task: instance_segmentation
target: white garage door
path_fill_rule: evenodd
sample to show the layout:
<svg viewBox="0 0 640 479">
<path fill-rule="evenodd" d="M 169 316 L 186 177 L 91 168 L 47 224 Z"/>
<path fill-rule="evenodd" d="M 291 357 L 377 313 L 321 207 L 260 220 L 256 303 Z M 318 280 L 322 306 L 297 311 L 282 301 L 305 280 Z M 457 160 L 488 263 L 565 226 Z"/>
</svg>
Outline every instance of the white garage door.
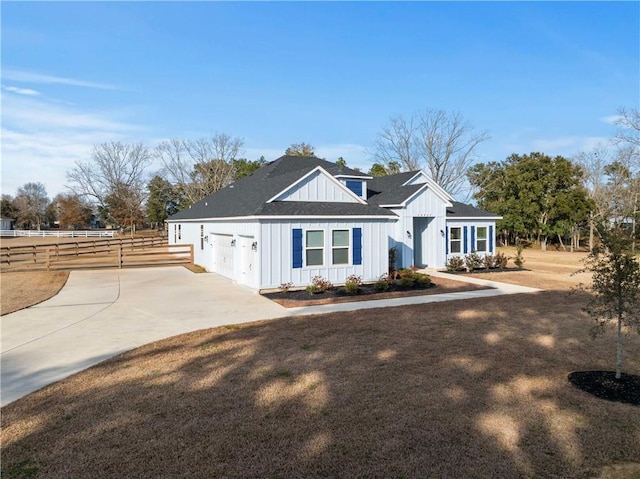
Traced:
<svg viewBox="0 0 640 479">
<path fill-rule="evenodd" d="M 234 279 L 234 261 L 233 263 L 234 254 L 233 237 L 230 235 L 213 234 L 213 271 L 231 279 Z"/>
<path fill-rule="evenodd" d="M 239 282 L 249 286 L 254 286 L 254 279 L 255 275 L 254 271 L 255 253 L 252 246 L 253 244 L 254 238 L 241 236 L 239 239 L 240 249 L 240 277 Z"/>
</svg>

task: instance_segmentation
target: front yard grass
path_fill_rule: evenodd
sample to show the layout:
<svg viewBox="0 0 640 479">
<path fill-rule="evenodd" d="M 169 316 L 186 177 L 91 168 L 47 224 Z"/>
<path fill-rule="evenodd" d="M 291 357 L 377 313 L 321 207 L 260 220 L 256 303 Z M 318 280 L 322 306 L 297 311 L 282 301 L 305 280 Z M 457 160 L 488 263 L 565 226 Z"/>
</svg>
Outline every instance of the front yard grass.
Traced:
<svg viewBox="0 0 640 479">
<path fill-rule="evenodd" d="M 35 271 L 31 272 L 4 272 L 0 274 L 0 315 L 8 314 L 42 302 L 56 295 L 65 284 L 69 275 L 69 271 Z"/>
<path fill-rule="evenodd" d="M 632 476 L 640 471 L 640 409 L 636 406 L 600 400 L 574 387 L 566 378 L 573 370 L 612 369 L 615 353 L 613 334 L 592 341 L 589 336 L 590 319 L 580 310 L 586 298 L 561 291 L 547 292 L 265 321 L 229 328 L 222 327 L 174 337 L 133 350 L 18 400 L 2 409 L 2 478 L 27 468 L 34 477 L 210 477 L 243 478 L 367 477 L 378 478 L 468 477 L 482 478 L 559 477 L 567 478 Z M 626 340 L 625 372 L 640 374 L 640 337 L 631 334 Z"/>
</svg>

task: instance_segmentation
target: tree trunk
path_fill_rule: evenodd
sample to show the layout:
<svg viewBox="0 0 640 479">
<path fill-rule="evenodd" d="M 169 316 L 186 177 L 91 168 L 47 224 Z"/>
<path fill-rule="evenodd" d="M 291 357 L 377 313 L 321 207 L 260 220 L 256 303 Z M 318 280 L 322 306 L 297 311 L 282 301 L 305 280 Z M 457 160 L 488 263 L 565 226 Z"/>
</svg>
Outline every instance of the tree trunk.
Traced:
<svg viewBox="0 0 640 479">
<path fill-rule="evenodd" d="M 541 237 L 540 239 L 541 251 L 546 252 L 547 250 L 547 236 L 546 235 Z"/>
<path fill-rule="evenodd" d="M 615 378 L 620 380 L 621 376 L 621 372 L 623 359 L 622 342 L 622 315 L 618 313 L 617 336 L 617 343 L 616 366 L 616 371 Z"/>
<path fill-rule="evenodd" d="M 562 240 L 562 238 L 560 234 L 557 235 L 561 246 L 566 253 L 566 248 Z"/>
<path fill-rule="evenodd" d="M 590 253 L 593 249 L 594 245 L 594 225 L 593 212 L 590 213 L 589 226 L 589 249 Z"/>
</svg>

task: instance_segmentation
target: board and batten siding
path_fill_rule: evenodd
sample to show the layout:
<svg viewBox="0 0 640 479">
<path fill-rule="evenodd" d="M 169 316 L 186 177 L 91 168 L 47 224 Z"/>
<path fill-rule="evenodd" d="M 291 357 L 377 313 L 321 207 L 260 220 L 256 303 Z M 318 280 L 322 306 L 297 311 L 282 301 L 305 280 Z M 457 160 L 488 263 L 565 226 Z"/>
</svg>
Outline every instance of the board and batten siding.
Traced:
<svg viewBox="0 0 640 479">
<path fill-rule="evenodd" d="M 260 287 L 264 289 L 277 287 L 284 283 L 291 283 L 295 286 L 308 286 L 314 276 L 321 276 L 335 284 L 342 284 L 349 275 L 354 274 L 361 277 L 363 281 L 375 281 L 388 270 L 388 238 L 392 221 L 378 220 L 296 221 L 263 220 L 260 225 L 263 251 L 269 252 L 260 256 Z M 294 268 L 293 263 L 293 229 L 302 229 L 303 239 L 307 230 L 325 230 L 324 265 Z M 349 231 L 350 242 L 349 253 L 349 265 L 330 265 L 331 252 L 330 232 L 337 229 Z M 360 265 L 353 265 L 353 228 L 360 228 L 362 235 L 362 259 Z"/>
<path fill-rule="evenodd" d="M 400 217 L 393 228 L 392 240 L 388 247 L 397 247 L 397 268 L 408 268 L 414 265 L 414 237 L 417 232 L 414 231 L 414 217 L 432 218 L 428 225 L 427 231 L 421 233 L 422 238 L 420 244 L 424 246 L 420 257 L 429 267 L 438 268 L 444 267 L 445 261 L 445 240 L 441 232 L 445 230 L 446 222 L 446 203 L 431 190 L 427 188 L 410 200 L 405 206 L 390 209 Z"/>
<path fill-rule="evenodd" d="M 475 251 L 477 239 L 477 227 L 487 227 L 487 251 L 477 253 L 481 256 L 488 254 L 495 254 L 496 250 L 496 235 L 495 220 L 487 220 L 477 219 L 461 220 L 447 219 L 446 246 L 446 252 L 447 258 L 455 256 L 462 256 Z M 449 241 L 451 237 L 451 228 L 457 228 L 461 228 L 462 245 L 460 253 L 452 253 L 449 248 Z"/>
<path fill-rule="evenodd" d="M 277 201 L 295 201 L 318 202 L 342 202 L 357 203 L 358 201 L 349 193 L 338 186 L 335 181 L 320 171 L 316 171 L 302 181 L 286 191 L 275 199 Z"/>
<path fill-rule="evenodd" d="M 258 236 L 260 232 L 257 220 L 247 221 L 214 221 L 210 220 L 202 222 L 193 221 L 169 222 L 169 244 L 194 244 L 194 263 L 204 268 L 209 272 L 214 272 L 213 257 L 213 235 L 227 235 L 236 240 L 236 245 L 240 245 L 240 238 L 251 238 L 255 241 L 259 241 Z M 240 247 L 235 247 L 234 252 L 234 271 L 232 279 L 236 280 L 241 277 L 240 267 L 241 263 L 240 256 Z M 258 273 L 256 273 L 249 286 L 258 287 Z M 177 239 L 177 234 L 173 234 L 180 225 L 181 239 Z M 201 226 L 203 226 L 204 239 L 201 243 Z"/>
</svg>

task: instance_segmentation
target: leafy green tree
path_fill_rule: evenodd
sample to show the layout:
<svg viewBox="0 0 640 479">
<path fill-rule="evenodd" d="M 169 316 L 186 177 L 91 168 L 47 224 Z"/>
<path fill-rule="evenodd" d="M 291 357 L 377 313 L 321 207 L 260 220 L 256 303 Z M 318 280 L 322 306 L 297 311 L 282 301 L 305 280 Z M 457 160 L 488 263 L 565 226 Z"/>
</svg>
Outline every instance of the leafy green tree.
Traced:
<svg viewBox="0 0 640 479">
<path fill-rule="evenodd" d="M 368 173 L 370 175 L 375 177 L 384 176 L 400 173 L 401 169 L 401 165 L 397 162 L 392 161 L 385 165 L 377 162 L 372 165 Z"/>
<path fill-rule="evenodd" d="M 553 158 L 541 153 L 532 153 L 528 155 L 512 155 L 503 162 L 492 162 L 485 164 L 478 164 L 469 169 L 467 175 L 470 183 L 475 189 L 474 197 L 480 207 L 502 215 L 503 219 L 497 222 L 498 229 L 503 231 L 505 239 L 530 238 L 539 242 L 542 250 L 546 250 L 548 238 L 556 237 L 562 242 L 562 237 L 573 236 L 577 225 L 587 222 L 592 203 L 582 186 L 582 169 L 561 156 Z"/>
<path fill-rule="evenodd" d="M 286 149 L 285 155 L 292 156 L 315 157 L 315 148 L 311 145 L 304 142 L 299 143 L 295 143 Z"/>
<path fill-rule="evenodd" d="M 244 159 L 236 159 L 232 160 L 233 178 L 237 180 L 251 174 L 258 169 L 266 165 L 266 161 L 263 155 L 258 160 L 252 161 Z"/>
<path fill-rule="evenodd" d="M 347 162 L 345 161 L 343 157 L 339 157 L 335 163 L 339 166 L 345 167 L 347 166 Z"/>
<path fill-rule="evenodd" d="M 632 253 L 630 249 L 631 242 L 626 233 L 620 226 L 607 223 L 598 227 L 601 244 L 595 247 L 585 261 L 584 271 L 592 272 L 592 284 L 580 288 L 592 294 L 584 310 L 597 322 L 590 332 L 594 338 L 604 332 L 607 325 L 614 321 L 616 325 L 616 378 L 620 380 L 623 363 L 623 327 L 636 330 L 640 334 L 640 261 Z"/>
<path fill-rule="evenodd" d="M 15 206 L 14 198 L 7 194 L 3 194 L 1 198 L 0 207 L 0 213 L 2 217 L 11 219 L 15 220 L 17 217 L 19 211 L 16 205 Z"/>
<path fill-rule="evenodd" d="M 160 227 L 169 216 L 179 211 L 181 200 L 177 190 L 170 182 L 158 175 L 152 178 L 147 186 L 148 194 L 146 206 L 147 221 L 156 225 L 156 227 Z"/>
<path fill-rule="evenodd" d="M 144 200 L 143 195 L 137 190 L 123 184 L 115 187 L 113 194 L 107 195 L 104 201 L 104 206 L 99 207 L 99 211 L 104 221 L 122 229 L 126 227 L 130 228 L 132 236 L 135 232 L 136 226 L 144 221 L 144 214 L 142 206 Z"/>
</svg>

